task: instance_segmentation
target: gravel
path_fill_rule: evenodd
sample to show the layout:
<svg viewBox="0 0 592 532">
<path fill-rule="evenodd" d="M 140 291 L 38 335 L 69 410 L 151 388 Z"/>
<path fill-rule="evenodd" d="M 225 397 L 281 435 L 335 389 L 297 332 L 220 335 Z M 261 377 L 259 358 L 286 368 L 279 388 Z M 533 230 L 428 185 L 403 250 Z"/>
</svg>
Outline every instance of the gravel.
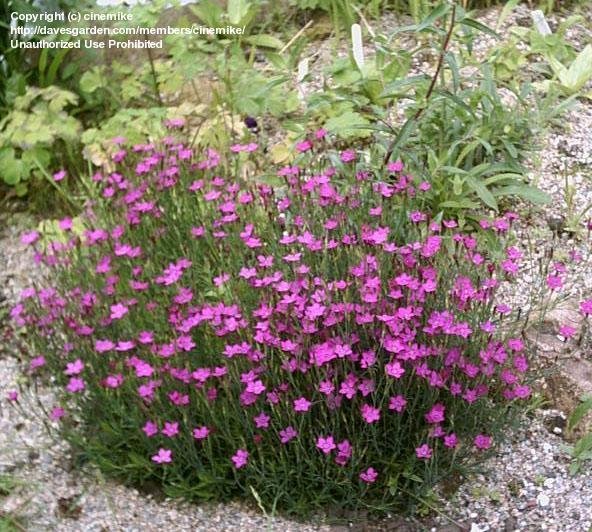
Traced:
<svg viewBox="0 0 592 532">
<path fill-rule="evenodd" d="M 482 472 L 475 475 L 463 485 L 451 500 L 447 501 L 442 509 L 447 515 L 464 524 L 472 531 L 539 531 L 560 532 L 587 531 L 592 525 L 592 473 L 585 469 L 577 476 L 570 476 L 568 471 L 570 460 L 565 450 L 565 443 L 559 435 L 554 434 L 550 425 L 545 426 L 545 422 L 559 412 L 538 410 L 532 419 L 528 419 L 523 428 L 515 433 L 509 442 L 500 447 L 495 456 L 483 464 Z"/>
<path fill-rule="evenodd" d="M 18 236 L 24 225 L 32 225 L 27 218 L 9 221 L 0 233 L 0 360 L 0 475 L 8 474 L 17 480 L 17 487 L 8 496 L 0 497 L 0 514 L 13 513 L 23 516 L 23 529 L 34 531 L 112 531 L 201 530 L 248 531 L 271 530 L 297 531 L 320 530 L 414 530 L 483 532 L 488 531 L 538 531 L 561 532 L 586 531 L 592 527 L 592 469 L 586 468 L 573 477 L 568 472 L 570 462 L 562 432 L 552 423 L 564 414 L 551 410 L 536 410 L 513 436 L 464 483 L 452 497 L 439 499 L 437 516 L 418 520 L 387 519 L 372 525 L 329 526 L 319 520 L 306 524 L 266 516 L 257 509 L 236 503 L 191 505 L 177 501 L 156 498 L 105 479 L 99 471 L 88 466 L 82 470 L 74 466 L 68 448 L 47 431 L 42 411 L 51 407 L 54 400 L 51 388 L 22 389 L 16 407 L 4 400 L 8 391 L 18 388 L 21 377 L 20 347 L 6 326 L 7 309 L 14 303 L 20 290 L 35 280 L 32 254 L 19 243 Z M 531 180 L 552 196 L 553 202 L 543 211 L 532 211 L 529 222 L 517 228 L 522 241 L 531 243 L 526 248 L 530 265 L 521 272 L 518 289 L 511 295 L 513 304 L 526 305 L 532 290 L 540 281 L 538 262 L 545 244 L 554 243 L 556 256 L 572 263 L 568 279 L 568 295 L 576 297 L 592 293 L 592 256 L 586 223 L 589 216 L 582 216 L 577 233 L 565 229 L 592 201 L 592 107 L 589 101 L 582 101 L 563 119 L 563 126 L 553 129 L 544 138 L 539 156 L 529 163 Z M 317 56 L 310 67 L 314 76 L 336 53 L 327 45 L 317 46 Z M 590 29 L 578 25 L 567 35 L 578 47 L 590 39 Z M 504 26 L 503 33 L 513 24 L 528 25 L 528 9 L 519 7 Z M 569 176 L 575 192 L 570 207 L 565 203 L 564 175 Z M 490 24 L 497 19 L 498 10 L 483 12 L 479 20 Z M 485 36 L 475 47 L 483 51 L 493 42 Z M 396 21 L 387 17 L 382 23 L 392 28 Z M 549 18 L 552 29 L 558 25 L 558 16 Z M 570 259 L 575 251 L 582 257 L 576 261 Z M 520 208 L 529 215 L 527 205 Z M 306 88 L 315 90 L 312 81 Z"/>
</svg>

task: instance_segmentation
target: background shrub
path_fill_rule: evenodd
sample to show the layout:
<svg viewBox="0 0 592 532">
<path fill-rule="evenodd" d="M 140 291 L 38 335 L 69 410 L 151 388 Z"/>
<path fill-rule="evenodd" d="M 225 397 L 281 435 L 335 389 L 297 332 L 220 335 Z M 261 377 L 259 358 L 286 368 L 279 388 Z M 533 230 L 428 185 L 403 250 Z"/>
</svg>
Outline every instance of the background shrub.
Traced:
<svg viewBox="0 0 592 532">
<path fill-rule="evenodd" d="M 456 187 L 436 186 L 435 200 L 449 213 L 483 204 L 495 208 L 500 197 L 516 194 L 539 203 L 547 198 L 524 186 L 525 171 L 518 163 L 533 150 L 531 138 L 564 108 L 557 100 L 571 93 L 574 98 L 582 91 L 577 88 L 591 75 L 586 67 L 574 87 L 564 87 L 562 66 L 572 68 L 576 55 L 564 38 L 567 27 L 579 22 L 575 16 L 548 39 L 524 28 L 499 44 L 484 62 L 493 64 L 495 76 L 462 74 L 484 66 L 473 52 L 473 41 L 480 32 L 499 37 L 494 30 L 476 21 L 468 10 L 488 6 L 490 2 L 461 2 L 456 5 L 452 36 L 447 48 L 443 45 L 452 15 L 452 5 L 431 0 L 371 2 L 316 0 L 205 2 L 184 6 L 161 0 L 122 8 L 133 13 L 133 24 L 148 27 L 160 25 L 185 26 L 196 23 L 212 26 L 236 25 L 246 30 L 239 38 L 166 38 L 162 54 L 148 50 L 135 54 L 120 51 L 72 50 L 29 50 L 9 48 L 9 31 L 0 34 L 6 52 L 0 56 L 0 114 L 17 115 L 19 100 L 36 98 L 40 91 L 67 91 L 76 103 L 62 110 L 61 120 L 50 119 L 46 141 L 14 146 L 9 139 L 20 126 L 13 120 L 0 123 L 0 196 L 28 198 L 16 204 L 40 211 L 77 209 L 81 191 L 65 187 L 58 199 L 44 177 L 58 165 L 75 175 L 90 163 L 104 166 L 112 155 L 109 140 L 113 136 L 161 138 L 161 118 L 187 117 L 192 147 L 214 147 L 224 152 L 244 135 L 243 119 L 247 116 L 258 118 L 262 144 L 288 130 L 294 138 L 303 137 L 313 124 L 319 124 L 346 141 L 365 138 L 369 144 L 388 144 L 393 135 L 402 135 L 396 151 L 400 152 L 437 143 L 437 150 L 421 150 L 417 161 L 408 161 L 414 172 L 456 181 Z M 323 90 L 303 94 L 296 80 L 299 62 L 306 57 L 314 61 L 316 43 L 328 37 L 336 52 L 349 39 L 351 23 L 370 20 L 363 24 L 367 49 L 372 51 L 362 70 L 349 57 L 340 57 L 326 68 Z M 93 2 L 7 0 L 0 9 L 0 16 L 8 28 L 11 12 L 38 13 L 48 11 L 97 9 Z M 539 52 L 549 65 L 543 90 L 547 95 L 543 108 L 535 112 L 534 95 L 528 84 L 530 73 L 521 67 Z M 425 102 L 431 78 L 411 70 L 412 65 L 436 58 L 445 51 L 445 59 L 433 97 Z M 413 15 L 415 24 L 399 24 L 382 34 L 379 19 L 389 11 Z M 397 123 L 394 114 L 405 107 L 408 117 L 429 106 L 416 131 Z M 61 122 L 78 123 L 83 150 L 63 140 Z M 53 155 L 39 158 L 45 173 L 19 152 L 28 148 Z M 498 101 L 502 81 L 507 83 L 516 105 Z M 286 162 L 286 145 L 270 143 L 276 160 Z M 479 171 L 466 177 L 464 173 L 474 160 L 483 160 Z M 510 1 L 501 12 L 497 27 L 517 4 Z M 455 135 L 440 136 L 441 124 L 450 122 Z M 493 165 L 507 161 L 501 179 Z"/>
</svg>

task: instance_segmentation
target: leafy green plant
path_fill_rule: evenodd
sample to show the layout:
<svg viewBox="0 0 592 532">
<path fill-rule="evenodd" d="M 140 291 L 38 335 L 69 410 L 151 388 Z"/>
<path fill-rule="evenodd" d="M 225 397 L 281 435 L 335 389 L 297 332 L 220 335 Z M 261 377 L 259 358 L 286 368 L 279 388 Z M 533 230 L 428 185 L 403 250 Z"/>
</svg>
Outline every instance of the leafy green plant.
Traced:
<svg viewBox="0 0 592 532">
<path fill-rule="evenodd" d="M 525 170 L 520 162 L 535 147 L 526 140 L 533 137 L 533 120 L 529 111 L 530 107 L 525 101 L 526 94 L 514 94 L 515 101 L 511 104 L 502 100 L 488 64 L 481 67 L 482 80 L 478 86 L 471 86 L 453 93 L 438 90 L 431 99 L 415 131 L 402 146 L 403 151 L 413 147 L 413 152 L 421 156 L 415 162 L 418 168 L 425 168 L 430 176 L 441 208 L 474 208 L 478 206 L 470 198 L 476 198 L 486 206 L 495 210 L 499 210 L 499 200 L 504 197 L 519 196 L 536 203 L 544 203 L 550 200 L 547 195 L 524 183 Z M 424 154 L 418 149 L 420 145 L 427 146 Z"/>
<path fill-rule="evenodd" d="M 335 60 L 325 71 L 328 80 L 321 91 L 311 94 L 307 100 L 308 108 L 317 123 L 323 123 L 328 130 L 343 138 L 357 137 L 362 138 L 369 137 L 376 121 L 383 123 L 387 122 L 393 105 L 413 94 L 425 94 L 431 79 L 425 75 L 408 76 L 413 58 L 416 54 L 432 50 L 432 46 L 424 35 L 439 34 L 436 23 L 449 12 L 449 6 L 441 5 L 420 23 L 402 27 L 390 35 L 370 35 L 375 52 L 372 56 L 364 58 L 363 66 L 357 63 L 352 52 L 348 57 Z M 397 37 L 406 33 L 412 33 L 418 40 L 418 44 L 412 50 L 408 50 L 405 45 L 397 41 Z"/>
<path fill-rule="evenodd" d="M 494 66 L 495 78 L 498 80 L 506 81 L 517 80 L 518 73 L 522 71 L 524 67 L 528 62 L 527 54 L 522 51 L 518 45 L 522 41 L 515 35 L 511 35 L 509 39 L 493 48 L 487 60 Z"/>
<path fill-rule="evenodd" d="M 219 88 L 213 87 L 215 94 L 214 100 L 221 104 L 225 104 L 232 112 L 244 115 L 261 116 L 267 114 L 278 117 L 283 116 L 296 110 L 299 105 L 297 94 L 288 84 L 289 78 L 282 74 L 269 76 L 255 69 L 242 52 L 237 42 L 228 49 L 226 54 L 214 57 L 212 64 L 214 71 L 218 73 L 221 83 Z"/>
<path fill-rule="evenodd" d="M 323 124 L 326 129 L 344 139 L 355 137 L 361 138 L 368 137 L 371 132 L 369 126 L 372 120 L 386 115 L 386 104 L 387 100 L 381 97 L 386 81 L 394 74 L 387 68 L 377 69 L 377 59 L 366 63 L 362 73 L 353 60 L 349 58 L 337 60 L 325 70 L 331 81 L 331 85 L 326 84 L 322 91 L 311 94 L 307 100 L 307 110 L 311 115 L 312 120 Z"/>
<path fill-rule="evenodd" d="M 564 180 L 563 195 L 566 206 L 565 225 L 565 230 L 579 236 L 583 232 L 584 228 L 583 222 L 592 208 L 592 201 L 582 209 L 578 209 L 576 205 L 576 189 L 569 176 L 566 170 L 564 170 L 565 178 Z"/>
<path fill-rule="evenodd" d="M 40 178 L 43 174 L 39 171 L 47 167 L 51 161 L 59 163 L 59 158 L 54 157 L 59 142 L 65 155 L 75 146 L 81 129 L 79 121 L 68 113 L 67 108 L 76 104 L 78 100 L 75 94 L 54 86 L 42 88 L 29 87 L 24 95 L 15 97 L 11 111 L 0 121 L 0 174 L 7 185 L 14 186 L 18 195 L 26 194 L 28 181 L 34 177 Z"/>
<path fill-rule="evenodd" d="M 548 55 L 547 59 L 556 77 L 556 81 L 562 91 L 569 95 L 579 93 L 584 88 L 586 84 L 592 77 L 592 45 L 587 45 L 576 57 L 568 67 L 563 64 L 552 55 Z M 588 92 L 586 96 L 592 99 L 592 92 Z"/>
<path fill-rule="evenodd" d="M 559 61 L 563 63 L 570 63 L 576 58 L 576 52 L 573 46 L 566 38 L 567 31 L 573 26 L 578 23 L 583 22 L 583 17 L 579 15 L 572 15 L 561 22 L 558 26 L 555 32 L 548 35 L 543 35 L 534 28 L 528 31 L 528 40 L 530 47 L 530 53 L 536 54 L 540 54 L 544 57 L 551 55 Z"/>
<path fill-rule="evenodd" d="M 407 95 L 414 103 L 406 108 L 406 120 L 386 150 L 386 159 L 406 153 L 411 153 L 413 168 L 429 177 L 433 186 L 431 198 L 436 207 L 447 212 L 469 211 L 483 205 L 498 211 L 500 199 L 517 196 L 536 203 L 549 202 L 548 196 L 525 182 L 521 160 L 536 147 L 532 142 L 535 130 L 544 127 L 537 119 L 533 119 L 532 91 L 529 83 L 516 87 L 499 82 L 489 61 L 474 64 L 470 51 L 472 36 L 467 34 L 462 39 L 469 53 L 453 54 L 447 48 L 456 34 L 455 25 L 496 35 L 494 31 L 471 19 L 461 10 L 457 14 L 453 10 L 449 18 L 449 29 L 439 31 L 442 41 L 437 68 L 431 79 L 420 80 L 411 96 Z M 426 22 L 431 18 L 445 15 L 451 10 L 442 6 L 419 26 L 431 27 Z M 470 75 L 461 75 L 464 60 L 470 68 Z"/>
<path fill-rule="evenodd" d="M 65 89 L 73 89 L 71 84 L 81 65 L 73 57 L 73 49 L 64 48 L 58 49 L 44 48 L 40 51 L 10 46 L 10 40 L 26 40 L 35 43 L 43 38 L 39 35 L 31 35 L 23 36 L 18 33 L 14 34 L 9 30 L 12 24 L 21 29 L 25 28 L 25 23 L 20 20 L 11 20 L 11 13 L 28 14 L 57 13 L 88 8 L 91 0 L 37 0 L 33 2 L 26 0 L 6 0 L 0 7 L 0 26 L 3 30 L 0 35 L 0 108 L 8 108 L 15 96 L 14 89 L 18 86 L 17 96 L 24 94 L 26 85 L 44 88 L 53 85 L 57 85 Z M 57 27 L 63 25 L 59 20 L 47 24 L 52 27 Z M 61 40 L 66 40 L 68 36 L 63 36 Z"/>
<path fill-rule="evenodd" d="M 301 11 L 322 11 L 329 14 L 334 31 L 337 36 L 340 36 L 343 29 L 347 31 L 356 20 L 355 9 L 359 3 L 352 0 L 290 0 L 290 5 L 295 7 Z"/>
<path fill-rule="evenodd" d="M 195 5 L 191 5 L 190 9 L 195 16 L 209 28 L 223 27 L 229 24 L 243 30 L 236 40 L 241 44 L 248 44 L 253 46 L 274 49 L 279 49 L 283 47 L 283 43 L 277 36 L 263 32 L 260 24 L 256 24 L 257 16 L 263 7 L 263 2 L 252 0 L 229 0 L 226 5 L 226 9 L 218 2 L 214 0 L 206 0 Z M 256 27 L 258 31 L 254 31 Z"/>
</svg>

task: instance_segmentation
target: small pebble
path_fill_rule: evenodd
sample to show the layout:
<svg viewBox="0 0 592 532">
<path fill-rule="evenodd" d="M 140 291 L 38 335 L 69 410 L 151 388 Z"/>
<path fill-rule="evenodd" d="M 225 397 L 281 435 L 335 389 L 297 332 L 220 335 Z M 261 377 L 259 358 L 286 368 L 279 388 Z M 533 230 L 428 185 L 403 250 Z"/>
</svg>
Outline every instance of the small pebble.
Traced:
<svg viewBox="0 0 592 532">
<path fill-rule="evenodd" d="M 537 502 L 539 506 L 545 508 L 549 506 L 550 502 L 550 497 L 543 493 L 540 493 L 537 498 Z"/>
</svg>

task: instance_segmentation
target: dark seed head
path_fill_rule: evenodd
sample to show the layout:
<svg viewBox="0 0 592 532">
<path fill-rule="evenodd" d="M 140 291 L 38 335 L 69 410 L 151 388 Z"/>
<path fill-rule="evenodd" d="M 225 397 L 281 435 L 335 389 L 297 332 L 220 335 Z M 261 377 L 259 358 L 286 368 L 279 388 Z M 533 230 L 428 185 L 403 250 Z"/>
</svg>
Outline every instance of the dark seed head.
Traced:
<svg viewBox="0 0 592 532">
<path fill-rule="evenodd" d="M 244 120 L 244 122 L 247 128 L 252 129 L 256 129 L 258 126 L 256 119 L 250 116 L 247 116 Z"/>
</svg>

